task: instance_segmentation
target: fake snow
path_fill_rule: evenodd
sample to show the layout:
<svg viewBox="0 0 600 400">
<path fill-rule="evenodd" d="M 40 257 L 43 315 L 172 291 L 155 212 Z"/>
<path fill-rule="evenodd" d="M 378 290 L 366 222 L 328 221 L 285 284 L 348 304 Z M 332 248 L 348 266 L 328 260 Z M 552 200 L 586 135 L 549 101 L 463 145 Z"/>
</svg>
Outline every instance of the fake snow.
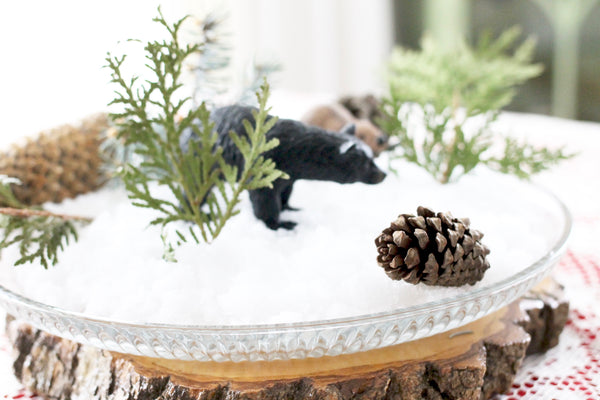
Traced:
<svg viewBox="0 0 600 400">
<path fill-rule="evenodd" d="M 462 178 L 458 184 L 440 185 L 418 168 L 400 162 L 398 176 L 391 174 L 379 185 L 342 185 L 328 182 L 296 181 L 290 203 L 301 211 L 283 213 L 282 218 L 299 222 L 294 231 L 271 231 L 254 218 L 247 195 L 243 199 L 240 214 L 232 219 L 212 245 L 187 243 L 176 249 L 177 264 L 162 261 L 163 248 L 159 228 L 147 226 L 154 213 L 131 206 L 123 189 L 106 189 L 55 205 L 47 205 L 53 211 L 96 217 L 93 223 L 80 229 L 79 241 L 68 246 L 60 256 L 60 263 L 46 271 L 39 265 L 13 266 L 18 254 L 16 248 L 6 249 L 0 261 L 0 283 L 13 291 L 40 302 L 91 316 L 127 322 L 202 325 L 268 324 L 322 320 L 381 312 L 448 298 L 513 276 L 543 256 L 558 239 L 563 223 L 557 207 L 546 194 L 526 183 L 484 169 Z M 491 267 L 478 285 L 458 288 L 437 288 L 390 280 L 376 262 L 375 237 L 400 213 L 414 213 L 420 204 L 437 211 L 451 211 L 455 217 L 470 217 L 472 227 L 485 233 L 483 241 L 491 250 L 489 257 Z"/>
</svg>

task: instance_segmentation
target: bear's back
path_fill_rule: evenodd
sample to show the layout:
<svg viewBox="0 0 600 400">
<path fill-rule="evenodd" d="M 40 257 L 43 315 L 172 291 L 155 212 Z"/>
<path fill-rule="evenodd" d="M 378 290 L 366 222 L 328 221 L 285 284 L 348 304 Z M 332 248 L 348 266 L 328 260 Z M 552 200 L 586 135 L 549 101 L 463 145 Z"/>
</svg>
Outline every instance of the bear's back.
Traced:
<svg viewBox="0 0 600 400">
<path fill-rule="evenodd" d="M 280 118 L 267 133 L 267 140 L 276 138 L 280 141 L 278 147 L 265 153 L 265 157 L 272 159 L 280 165 L 288 163 L 291 156 L 298 155 L 298 152 L 306 152 L 315 151 L 314 147 L 320 142 L 333 143 L 338 146 L 348 138 L 336 132 L 328 132 L 321 129 L 310 127 L 301 122 L 289 119 Z M 246 106 L 232 105 L 215 109 L 211 114 L 211 119 L 219 136 L 217 144 L 223 148 L 225 158 L 239 166 L 243 165 L 243 161 L 236 147 L 230 138 L 228 132 L 233 131 L 241 136 L 248 137 L 242 121 L 246 120 L 255 128 L 255 120 L 253 112 L 257 108 Z M 269 115 L 266 120 L 274 118 Z"/>
<path fill-rule="evenodd" d="M 219 134 L 222 137 L 232 130 L 240 135 L 245 135 L 245 129 L 242 121 L 245 119 L 249 121 L 254 127 L 254 117 L 252 113 L 255 108 L 247 106 L 233 105 L 217 108 L 212 111 L 210 118 L 213 123 L 215 123 L 215 129 Z"/>
</svg>

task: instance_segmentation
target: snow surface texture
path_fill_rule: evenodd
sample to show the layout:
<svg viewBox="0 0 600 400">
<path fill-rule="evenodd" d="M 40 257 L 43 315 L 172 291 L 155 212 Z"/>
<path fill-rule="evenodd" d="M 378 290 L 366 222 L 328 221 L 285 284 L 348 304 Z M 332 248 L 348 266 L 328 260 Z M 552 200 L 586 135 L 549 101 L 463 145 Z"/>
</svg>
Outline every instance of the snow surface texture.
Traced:
<svg viewBox="0 0 600 400">
<path fill-rule="evenodd" d="M 271 231 L 253 216 L 247 194 L 241 205 L 241 214 L 233 218 L 213 245 L 186 244 L 176 249 L 177 263 L 167 263 L 161 259 L 163 248 L 160 238 L 160 228 L 147 227 L 153 212 L 131 206 L 122 189 L 107 189 L 48 207 L 55 211 L 95 217 L 94 222 L 80 230 L 80 241 L 65 248 L 58 265 L 47 270 L 38 265 L 12 266 L 17 256 L 16 248 L 6 249 L 0 261 L 0 282 L 10 289 L 41 302 L 88 315 L 128 322 L 212 325 L 265 324 L 321 320 L 382 312 L 448 298 L 501 280 L 518 273 L 544 255 L 558 239 L 563 223 L 558 208 L 548 195 L 526 183 L 483 169 L 465 177 L 455 184 L 439 185 L 423 171 L 411 165 L 399 163 L 399 177 L 391 174 L 379 185 L 350 184 L 344 185 L 329 182 L 297 181 L 290 203 L 301 211 L 284 213 L 282 218 L 299 222 L 294 231 Z M 483 241 L 491 250 L 490 267 L 480 284 L 458 288 L 437 288 L 390 280 L 376 262 L 375 237 L 400 213 L 414 213 L 420 204 L 437 211 L 451 211 L 455 217 L 469 217 L 473 228 L 485 233 Z"/>
</svg>

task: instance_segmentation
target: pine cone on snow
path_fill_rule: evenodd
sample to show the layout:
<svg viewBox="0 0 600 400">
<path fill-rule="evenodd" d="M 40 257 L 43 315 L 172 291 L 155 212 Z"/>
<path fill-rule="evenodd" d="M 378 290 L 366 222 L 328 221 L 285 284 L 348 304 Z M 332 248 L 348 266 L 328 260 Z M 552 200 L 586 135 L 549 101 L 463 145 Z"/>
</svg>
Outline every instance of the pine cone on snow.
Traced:
<svg viewBox="0 0 600 400">
<path fill-rule="evenodd" d="M 48 201 L 57 202 L 97 189 L 107 180 L 100 168 L 103 162 L 99 149 L 103 134 L 111 127 L 107 114 L 99 114 L 84 119 L 79 126 L 66 125 L 55 128 L 47 132 L 40 133 L 37 138 L 28 140 L 24 145 L 14 147 L 0 156 L 0 174 L 17 178 L 23 183 L 12 187 L 15 196 L 18 200 L 27 205 L 37 205 Z"/>
<path fill-rule="evenodd" d="M 471 228 L 469 220 L 455 218 L 449 213 L 435 213 L 426 207 L 418 207 L 417 216 L 410 214 L 402 214 L 376 238 L 375 243 L 378 250 L 377 262 L 391 279 L 402 280 L 414 284 L 421 282 L 428 285 L 447 286 L 461 286 L 465 284 L 472 285 L 482 279 L 485 272 L 490 266 L 486 258 L 490 250 L 480 242 L 484 234 Z"/>
</svg>

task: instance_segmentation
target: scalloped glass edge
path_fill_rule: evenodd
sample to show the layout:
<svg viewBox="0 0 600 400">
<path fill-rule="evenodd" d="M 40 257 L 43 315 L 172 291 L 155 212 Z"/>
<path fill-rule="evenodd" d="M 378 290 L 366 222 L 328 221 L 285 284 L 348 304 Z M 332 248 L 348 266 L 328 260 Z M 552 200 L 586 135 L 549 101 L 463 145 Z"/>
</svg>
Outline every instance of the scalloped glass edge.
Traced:
<svg viewBox="0 0 600 400">
<path fill-rule="evenodd" d="M 554 200 L 562 213 L 565 223 L 559 238 L 549 252 L 519 273 L 488 286 L 450 298 L 395 310 L 346 318 L 283 324 L 227 326 L 202 326 L 155 324 L 136 324 L 86 316 L 80 313 L 71 312 L 35 301 L 15 293 L 0 285 L 0 305 L 10 315 L 37 328 L 60 337 L 106 350 L 135 355 L 169 359 L 222 362 L 261 361 L 310 358 L 355 353 L 394 345 L 441 333 L 461 326 L 485 316 L 508 304 L 524 294 L 543 279 L 564 254 L 572 226 L 572 217 L 565 204 L 551 191 L 537 186 L 540 191 L 544 192 Z"/>
</svg>

